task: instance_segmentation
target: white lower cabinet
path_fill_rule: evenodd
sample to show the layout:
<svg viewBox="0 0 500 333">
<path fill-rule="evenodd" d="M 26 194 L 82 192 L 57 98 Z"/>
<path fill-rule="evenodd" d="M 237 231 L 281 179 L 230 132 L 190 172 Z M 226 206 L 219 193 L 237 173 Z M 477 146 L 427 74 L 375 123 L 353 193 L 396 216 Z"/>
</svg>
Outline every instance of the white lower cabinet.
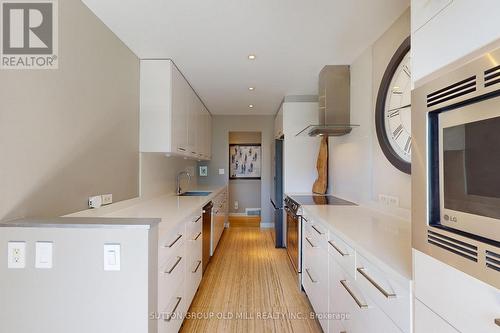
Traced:
<svg viewBox="0 0 500 333">
<path fill-rule="evenodd" d="M 318 318 L 324 332 L 337 333 L 392 333 L 411 332 L 411 304 L 410 281 L 386 272 L 359 255 L 354 247 L 327 228 L 309 216 L 309 221 L 304 224 L 302 236 L 302 285 Z"/>
<path fill-rule="evenodd" d="M 462 333 L 500 333 L 500 290 L 487 284 L 417 250 L 413 250 L 414 276 L 416 303 L 421 302 L 433 312 L 437 314 L 435 322 L 443 322 L 435 325 L 446 327 L 450 326 Z M 426 322 L 430 316 L 421 307 L 415 310 L 415 328 L 422 332 L 426 326 Z"/>
<path fill-rule="evenodd" d="M 458 333 L 458 331 L 450 325 L 421 302 L 415 298 L 414 309 L 414 314 L 416 319 L 414 327 L 414 333 Z"/>
<path fill-rule="evenodd" d="M 201 263 L 202 257 L 202 212 L 200 210 L 159 237 L 158 272 L 158 311 L 160 315 L 158 322 L 158 333 L 169 333 L 178 332 L 201 281 L 202 275 Z"/>
<path fill-rule="evenodd" d="M 228 209 L 227 200 L 227 190 L 223 190 L 213 201 L 212 217 L 211 236 L 211 247 L 210 254 L 212 257 L 221 237 L 224 230 L 227 219 L 227 213 Z"/>
</svg>

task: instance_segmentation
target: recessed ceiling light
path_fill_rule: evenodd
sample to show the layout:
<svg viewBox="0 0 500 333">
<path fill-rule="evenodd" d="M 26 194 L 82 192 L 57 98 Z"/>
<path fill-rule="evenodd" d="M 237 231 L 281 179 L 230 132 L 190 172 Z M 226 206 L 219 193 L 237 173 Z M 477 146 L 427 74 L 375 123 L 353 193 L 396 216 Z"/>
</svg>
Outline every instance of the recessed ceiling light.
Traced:
<svg viewBox="0 0 500 333">
<path fill-rule="evenodd" d="M 249 104 L 249 108 L 253 108 L 255 106 L 253 104 Z"/>
<path fill-rule="evenodd" d="M 255 90 L 255 87 L 250 87 L 247 89 L 251 91 Z"/>
<path fill-rule="evenodd" d="M 256 59 L 256 55 L 252 54 L 250 54 L 249 56 L 248 54 L 248 59 L 251 60 L 255 60 Z"/>
</svg>

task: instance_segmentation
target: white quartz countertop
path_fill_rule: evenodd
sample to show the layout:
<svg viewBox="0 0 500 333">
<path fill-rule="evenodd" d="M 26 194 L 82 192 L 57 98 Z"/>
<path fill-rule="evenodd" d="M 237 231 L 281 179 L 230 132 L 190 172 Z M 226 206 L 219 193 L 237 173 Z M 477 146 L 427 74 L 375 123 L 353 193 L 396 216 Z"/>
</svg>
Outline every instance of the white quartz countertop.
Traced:
<svg viewBox="0 0 500 333">
<path fill-rule="evenodd" d="M 412 280 L 411 232 L 411 222 L 405 219 L 380 212 L 374 209 L 362 206 L 318 205 L 303 205 L 304 213 L 323 224 L 354 248 L 359 254 L 374 264 L 392 272 L 407 280 Z"/>
<path fill-rule="evenodd" d="M 226 186 L 216 186 L 212 187 L 201 187 L 189 191 L 203 191 L 212 192 L 207 196 L 178 196 L 174 194 L 166 194 L 150 198 L 136 198 L 116 203 L 96 209 L 90 209 L 65 216 L 72 217 L 95 217 L 118 218 L 152 218 L 159 219 L 165 231 L 166 224 L 174 225 L 178 222 L 187 218 L 202 208 L 206 204 L 212 200 L 226 188 Z"/>
</svg>

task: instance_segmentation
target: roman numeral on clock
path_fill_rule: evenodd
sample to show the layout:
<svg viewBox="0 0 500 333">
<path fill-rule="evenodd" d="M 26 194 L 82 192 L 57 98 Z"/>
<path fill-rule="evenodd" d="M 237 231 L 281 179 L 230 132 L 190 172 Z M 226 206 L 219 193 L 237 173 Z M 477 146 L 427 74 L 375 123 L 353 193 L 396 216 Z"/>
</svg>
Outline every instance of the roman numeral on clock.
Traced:
<svg viewBox="0 0 500 333">
<path fill-rule="evenodd" d="M 407 65 L 404 65 L 402 69 L 403 70 L 405 74 L 407 74 L 408 77 L 411 77 L 411 72 Z"/>
<path fill-rule="evenodd" d="M 400 112 L 399 108 L 398 110 L 395 110 L 388 113 L 388 117 L 391 118 L 398 116 L 399 116 Z"/>
<path fill-rule="evenodd" d="M 405 145 L 404 150 L 407 154 L 409 154 L 411 150 L 411 144 L 412 138 L 410 137 L 408 137 Z"/>
<path fill-rule="evenodd" d="M 402 133 L 403 131 L 403 126 L 401 123 L 393 132 L 393 136 L 396 141 Z"/>
</svg>

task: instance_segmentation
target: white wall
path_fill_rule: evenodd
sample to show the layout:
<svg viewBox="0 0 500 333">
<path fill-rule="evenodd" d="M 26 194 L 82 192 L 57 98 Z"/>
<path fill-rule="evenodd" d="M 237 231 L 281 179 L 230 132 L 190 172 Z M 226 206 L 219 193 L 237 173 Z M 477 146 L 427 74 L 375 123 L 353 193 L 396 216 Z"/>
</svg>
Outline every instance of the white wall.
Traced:
<svg viewBox="0 0 500 333">
<path fill-rule="evenodd" d="M 212 157 L 211 161 L 205 162 L 199 162 L 198 165 L 208 165 L 208 177 L 198 177 L 198 184 L 203 185 L 223 185 L 228 184 L 229 178 L 228 168 L 229 164 L 229 132 L 260 132 L 262 136 L 262 161 L 261 192 L 261 224 L 266 224 L 273 223 L 274 217 L 274 213 L 270 201 L 272 183 L 271 168 L 271 150 L 274 143 L 273 138 L 273 123 L 274 116 L 255 115 L 245 116 L 238 115 L 230 116 L 223 116 L 215 115 L 212 120 Z M 219 176 L 218 172 L 219 167 L 224 169 L 224 174 Z"/>
<path fill-rule="evenodd" d="M 283 176 L 285 193 L 310 193 L 314 182 L 317 178 L 316 163 L 319 151 L 320 139 L 315 137 L 301 136 L 294 136 L 307 126 L 314 124 L 318 124 L 318 102 L 284 102 L 283 104 L 283 132 L 285 137 L 284 144 Z"/>
<path fill-rule="evenodd" d="M 330 192 L 341 197 L 363 203 L 372 204 L 378 201 L 379 193 L 398 197 L 400 201 L 400 208 L 411 209 L 411 177 L 395 168 L 386 158 L 381 149 L 376 135 L 375 124 L 375 102 L 381 80 L 388 63 L 396 50 L 410 33 L 410 11 L 407 10 L 376 42 L 362 53 L 351 65 L 351 122 L 361 127 L 353 129 L 352 133 L 343 137 L 330 138 L 329 145 L 330 158 L 329 162 L 329 180 Z"/>
<path fill-rule="evenodd" d="M 1 70 L 0 78 L 0 220 L 37 216 L 56 216 L 87 208 L 88 196 L 103 193 L 112 193 L 115 201 L 128 199 L 138 195 L 139 161 L 138 147 L 139 141 L 139 60 L 80 0 L 65 0 L 59 2 L 59 70 Z"/>
</svg>

